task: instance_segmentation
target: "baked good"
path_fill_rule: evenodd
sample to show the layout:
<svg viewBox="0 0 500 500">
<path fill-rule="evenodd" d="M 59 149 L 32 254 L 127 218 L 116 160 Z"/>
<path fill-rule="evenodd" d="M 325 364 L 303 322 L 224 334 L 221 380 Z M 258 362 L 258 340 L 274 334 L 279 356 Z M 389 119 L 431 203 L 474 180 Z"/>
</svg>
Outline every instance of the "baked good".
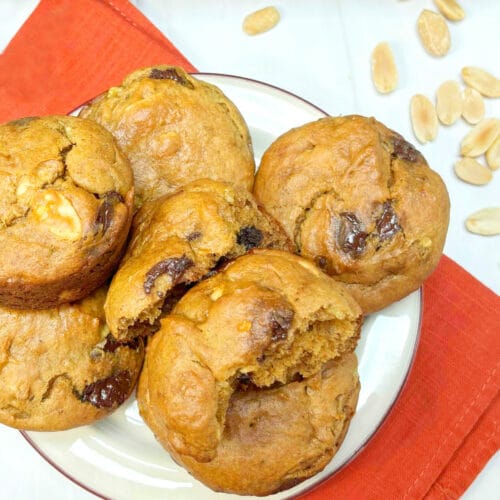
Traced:
<svg viewBox="0 0 500 500">
<path fill-rule="evenodd" d="M 142 338 L 126 344 L 120 344 L 110 335 L 105 323 L 103 308 L 106 288 L 99 288 L 93 294 L 79 302 L 45 310 L 23 310 L 0 307 L 0 423 L 20 429 L 47 431 L 61 430 L 91 423 L 110 414 L 131 394 L 141 368 L 144 354 Z"/>
<path fill-rule="evenodd" d="M 154 201 L 145 203 L 134 218 L 131 240 L 126 254 L 118 271 L 113 278 L 105 304 L 106 318 L 112 332 L 118 338 L 131 338 L 139 333 L 147 334 L 157 329 L 159 314 L 168 312 L 187 288 L 219 267 L 225 262 L 255 247 L 290 249 L 292 245 L 277 223 L 259 209 L 249 192 L 232 184 L 205 179 L 201 179 L 186 185 L 170 196 L 166 195 Z"/>
<path fill-rule="evenodd" d="M 245 391 L 236 391 L 231 398 L 227 410 L 224 430 L 217 448 L 217 455 L 210 462 L 200 462 L 187 455 L 180 455 L 170 448 L 170 454 L 195 477 L 214 490 L 245 495 L 267 495 L 288 489 L 321 471 L 331 460 L 340 447 L 356 409 L 359 389 L 356 354 L 348 353 L 333 361 L 328 362 L 321 372 L 306 379 L 269 389 L 258 389 L 254 387 Z M 144 415 L 153 432 L 161 436 L 162 426 L 145 404 Z"/>
<path fill-rule="evenodd" d="M 313 260 L 330 275 L 345 283 L 366 314 L 376 311 L 416 290 L 437 265 L 444 245 L 449 219 L 449 197 L 445 186 L 439 175 L 429 168 L 424 157 L 398 134 L 374 119 L 354 115 L 339 117 L 328 117 L 291 130 L 279 137 L 264 154 L 256 178 L 254 193 L 257 199 L 281 224 L 294 243 L 298 254 Z"/>
<path fill-rule="evenodd" d="M 361 310 L 342 284 L 338 283 L 318 269 L 313 263 L 287 252 L 266 249 L 253 251 L 234 260 L 215 275 L 200 282 L 186 293 L 173 309 L 172 313 L 161 320 L 161 329 L 153 336 L 148 345 L 144 370 L 140 378 L 137 395 L 140 412 L 162 445 L 183 463 L 185 456 L 199 462 L 212 462 L 219 454 L 219 447 L 225 431 L 228 406 L 234 393 L 247 387 L 268 388 L 284 385 L 310 377 L 320 372 L 325 363 L 353 351 L 359 336 L 362 318 Z M 259 476 L 251 479 L 257 485 Z"/>
<path fill-rule="evenodd" d="M 246 123 L 235 105 L 215 86 L 197 79 L 178 67 L 160 65 L 138 70 L 128 75 L 120 86 L 111 88 L 93 101 L 81 111 L 80 116 L 95 120 L 113 133 L 122 149 L 130 159 L 135 176 L 137 205 L 171 192 L 185 184 L 199 178 L 207 178 L 231 182 L 240 187 L 252 190 L 255 167 L 250 135 Z"/>
<path fill-rule="evenodd" d="M 27 118 L 0 125 L 0 237 L 0 304 L 8 307 L 25 308 L 50 308 L 66 302 L 79 300 L 103 284 L 117 264 L 127 237 L 132 215 L 133 193 L 133 179 L 130 165 L 118 148 L 111 134 L 94 122 L 71 116 L 52 116 L 40 118 Z"/>
</svg>

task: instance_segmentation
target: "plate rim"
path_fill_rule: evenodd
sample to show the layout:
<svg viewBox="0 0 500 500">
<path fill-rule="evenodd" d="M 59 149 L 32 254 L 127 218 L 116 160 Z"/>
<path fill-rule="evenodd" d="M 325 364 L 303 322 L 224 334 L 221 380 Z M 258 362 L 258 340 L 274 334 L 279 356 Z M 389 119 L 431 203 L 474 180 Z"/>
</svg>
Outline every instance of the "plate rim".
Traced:
<svg viewBox="0 0 500 500">
<path fill-rule="evenodd" d="M 371 432 L 368 438 L 356 448 L 345 462 L 332 472 L 324 477 L 319 478 L 301 491 L 288 495 L 284 492 L 284 499 L 291 499 L 310 492 L 316 489 L 331 479 L 356 459 L 361 452 L 367 447 L 385 424 L 405 389 L 414 367 L 416 357 L 420 344 L 424 305 L 424 289 L 422 285 L 411 293 L 418 293 L 418 318 L 416 318 L 416 332 L 407 369 L 401 384 L 392 402 L 387 408 L 376 427 Z M 238 81 L 270 89 L 289 96 L 316 110 L 325 117 L 330 116 L 326 111 L 304 98 L 288 90 L 273 84 L 249 77 L 225 73 L 211 72 L 188 72 L 194 76 L 222 78 L 231 81 Z M 29 431 L 20 429 L 21 434 L 28 443 L 48 464 L 65 477 L 84 490 L 104 500 L 112 499 L 100 493 L 78 479 L 59 465 L 41 449 L 30 436 Z M 100 96 L 103 92 L 88 100 L 71 110 L 68 115 L 73 114 Z"/>
</svg>

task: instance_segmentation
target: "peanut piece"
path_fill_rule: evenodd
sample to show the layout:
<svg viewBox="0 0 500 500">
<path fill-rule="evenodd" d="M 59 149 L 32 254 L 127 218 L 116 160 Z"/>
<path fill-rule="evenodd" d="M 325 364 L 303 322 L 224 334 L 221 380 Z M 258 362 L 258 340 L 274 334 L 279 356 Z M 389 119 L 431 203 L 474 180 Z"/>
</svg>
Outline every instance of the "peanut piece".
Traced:
<svg viewBox="0 0 500 500">
<path fill-rule="evenodd" d="M 438 89 L 436 95 L 436 110 L 439 120 L 446 125 L 450 125 L 457 121 L 461 115 L 463 107 L 461 90 L 457 82 L 453 81 L 445 81 Z"/>
<path fill-rule="evenodd" d="M 278 10 L 274 6 L 269 6 L 254 12 L 246 16 L 243 22 L 243 30 L 249 35 L 256 35 L 267 31 L 273 28 L 280 20 L 280 15 Z"/>
<path fill-rule="evenodd" d="M 483 235 L 493 235 L 500 234 L 500 207 L 491 207 L 482 209 L 470 215 L 467 219 L 465 223 L 467 230 L 473 233 Z"/>
<path fill-rule="evenodd" d="M 372 77 L 374 85 L 378 92 L 385 94 L 393 91 L 397 87 L 398 79 L 398 73 L 391 48 L 387 42 L 383 42 L 378 44 L 372 52 L 371 61 Z"/>
<path fill-rule="evenodd" d="M 448 53 L 451 43 L 450 33 L 445 19 L 442 15 L 432 11 L 424 9 L 418 18 L 417 23 L 417 28 L 420 38 L 425 49 L 431 55 L 439 57 L 446 55 Z"/>
<path fill-rule="evenodd" d="M 490 182 L 492 178 L 492 173 L 488 168 L 472 158 L 467 157 L 459 160 L 455 163 L 454 168 L 456 175 L 465 182 L 476 185 L 484 185 Z"/>
<path fill-rule="evenodd" d="M 484 96 L 489 97 L 500 97 L 500 80 L 484 70 L 476 67 L 464 67 L 461 71 L 462 78 L 467 85 L 475 89 Z"/>
<path fill-rule="evenodd" d="M 486 159 L 487 163 L 491 170 L 496 170 L 500 168 L 500 134 L 488 149 L 486 152 Z"/>
<path fill-rule="evenodd" d="M 428 98 L 421 94 L 417 94 L 412 97 L 410 104 L 410 112 L 413 130 L 417 139 L 423 144 L 436 138 L 438 130 L 438 120 L 434 106 Z"/>
<path fill-rule="evenodd" d="M 468 123 L 472 124 L 476 124 L 483 119 L 485 112 L 485 106 L 483 98 L 479 92 L 473 88 L 467 87 L 463 92 L 463 105 L 462 116 Z"/>
<path fill-rule="evenodd" d="M 480 122 L 462 139 L 460 152 L 462 156 L 476 157 L 486 152 L 487 150 L 493 143 L 500 133 L 500 120 L 495 118 L 486 118 Z"/>
<path fill-rule="evenodd" d="M 449 20 L 454 21 L 458 21 L 464 19 L 465 13 L 462 7 L 454 0 L 434 0 L 434 2 L 438 8 L 441 14 Z"/>
</svg>

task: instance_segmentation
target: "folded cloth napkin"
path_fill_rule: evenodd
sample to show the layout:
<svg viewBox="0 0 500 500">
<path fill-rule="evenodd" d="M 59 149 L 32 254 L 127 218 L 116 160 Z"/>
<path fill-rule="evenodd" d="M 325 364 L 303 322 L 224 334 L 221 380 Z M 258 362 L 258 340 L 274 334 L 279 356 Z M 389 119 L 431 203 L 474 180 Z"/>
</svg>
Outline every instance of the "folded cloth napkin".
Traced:
<svg viewBox="0 0 500 500">
<path fill-rule="evenodd" d="M 500 302 L 499 297 L 448 258 L 443 256 L 437 269 L 424 285 L 424 306 L 420 343 L 412 371 L 399 399 L 375 436 L 350 464 L 312 491 L 305 493 L 302 498 L 408 499 L 413 498 L 458 498 L 500 445 L 496 426 L 499 419 Z M 0 57 L 0 121 L 35 115 L 68 112 L 111 86 L 119 83 L 126 74 L 139 67 L 162 63 L 180 65 L 191 72 L 195 69 L 150 22 L 125 0 L 43 0 Z"/>
</svg>

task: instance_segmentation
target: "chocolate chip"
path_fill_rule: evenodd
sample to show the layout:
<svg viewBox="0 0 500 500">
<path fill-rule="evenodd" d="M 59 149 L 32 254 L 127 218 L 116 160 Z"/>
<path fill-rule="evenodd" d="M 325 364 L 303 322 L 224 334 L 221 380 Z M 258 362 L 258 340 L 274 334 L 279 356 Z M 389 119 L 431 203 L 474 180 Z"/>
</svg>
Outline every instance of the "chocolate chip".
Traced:
<svg viewBox="0 0 500 500">
<path fill-rule="evenodd" d="M 180 257 L 176 257 L 163 260 L 154 265 L 146 274 L 146 279 L 143 286 L 146 294 L 150 293 L 157 278 L 165 273 L 170 276 L 172 280 L 172 284 L 175 285 L 187 269 L 194 265 L 194 262 L 189 258 L 185 256 Z"/>
<path fill-rule="evenodd" d="M 338 243 L 343 252 L 354 258 L 360 256 L 363 252 L 365 250 L 368 233 L 362 230 L 362 224 L 353 212 L 344 212 L 340 214 L 341 218 L 337 238 Z"/>
<path fill-rule="evenodd" d="M 114 206 L 119 203 L 124 203 L 124 199 L 120 193 L 114 191 L 110 191 L 104 195 L 103 199 L 103 203 L 99 207 L 95 223 L 97 227 L 105 233 L 111 224 L 113 218 L 114 212 Z"/>
<path fill-rule="evenodd" d="M 245 246 L 246 250 L 249 250 L 256 247 L 261 243 L 263 239 L 263 235 L 260 230 L 253 226 L 245 226 L 240 229 L 237 235 L 237 244 Z"/>
<path fill-rule="evenodd" d="M 397 215 L 394 210 L 390 201 L 386 201 L 383 205 L 383 209 L 382 214 L 376 223 L 377 231 L 379 235 L 379 239 L 382 241 L 392 238 L 397 232 L 401 231 L 401 226 L 399 225 L 399 221 Z"/>
<path fill-rule="evenodd" d="M 286 309 L 282 309 L 273 311 L 270 316 L 270 327 L 272 334 L 271 338 L 273 342 L 284 340 L 287 338 L 288 331 L 291 325 L 293 318 L 294 314 L 292 310 Z"/>
<path fill-rule="evenodd" d="M 169 68 L 162 70 L 157 68 L 153 68 L 148 76 L 153 79 L 170 80 L 174 81 L 178 83 L 191 89 L 195 86 L 188 80 L 183 76 L 178 73 L 174 68 Z"/>
<path fill-rule="evenodd" d="M 393 136 L 393 155 L 404 160 L 411 162 L 415 162 L 422 157 L 421 153 L 411 144 L 404 139 L 400 136 Z"/>
<path fill-rule="evenodd" d="M 126 347 L 133 350 L 137 350 L 142 343 L 139 337 L 132 338 L 131 340 L 123 341 L 118 341 L 112 334 L 108 334 L 103 349 L 105 352 L 109 352 L 113 353 L 120 347 Z"/>
<path fill-rule="evenodd" d="M 327 258 L 323 256 L 317 256 L 315 259 L 315 261 L 316 265 L 322 269 L 326 269 L 328 262 Z"/>
<path fill-rule="evenodd" d="M 183 283 L 179 283 L 171 289 L 168 293 L 162 306 L 162 314 L 169 314 L 181 298 L 194 284 L 189 285 Z"/>
<path fill-rule="evenodd" d="M 193 241 L 201 237 L 202 233 L 200 231 L 196 231 L 187 235 L 186 238 L 189 241 Z"/>
<path fill-rule="evenodd" d="M 122 371 L 104 379 L 100 380 L 86 386 L 80 396 L 81 401 L 88 402 L 97 408 L 109 408 L 121 405 L 125 400 L 131 388 L 131 374 L 127 371 Z"/>
</svg>

